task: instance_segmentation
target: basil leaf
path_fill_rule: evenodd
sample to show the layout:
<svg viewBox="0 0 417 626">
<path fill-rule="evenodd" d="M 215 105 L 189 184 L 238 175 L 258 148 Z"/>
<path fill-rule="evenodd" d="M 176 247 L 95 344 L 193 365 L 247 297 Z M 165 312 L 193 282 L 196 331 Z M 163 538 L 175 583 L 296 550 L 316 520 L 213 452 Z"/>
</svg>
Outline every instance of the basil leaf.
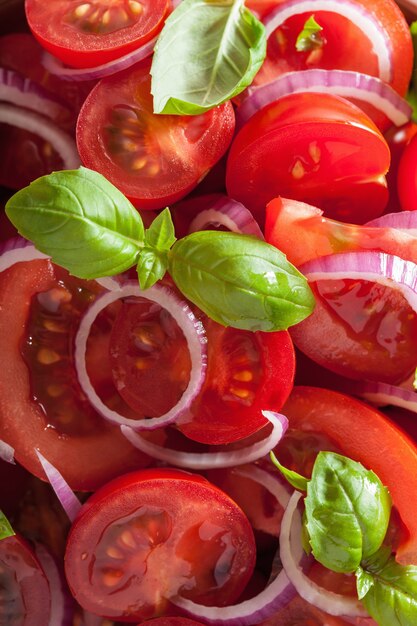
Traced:
<svg viewBox="0 0 417 626">
<path fill-rule="evenodd" d="M 174 225 L 173 224 L 171 214 L 168 208 L 166 208 L 155 218 L 149 228 L 145 232 L 145 239 L 147 246 L 159 251 L 168 251 L 176 241 Z"/>
<path fill-rule="evenodd" d="M 306 318 L 314 309 L 314 298 L 306 280 L 287 260 L 284 254 L 265 242 L 251 236 L 219 231 L 202 231 L 191 234 L 176 242 L 168 254 L 169 271 L 175 283 L 183 294 L 213 319 L 223 325 L 250 330 L 274 331 L 286 329 Z"/>
<path fill-rule="evenodd" d="M 403 566 L 396 562 L 394 558 L 390 558 L 379 570 L 371 572 L 360 567 L 356 573 L 358 594 L 371 617 L 381 626 L 415 626 L 417 622 L 417 566 Z"/>
<path fill-rule="evenodd" d="M 313 50 L 319 48 L 323 45 L 324 41 L 322 35 L 319 34 L 323 29 L 316 21 L 313 14 L 305 23 L 303 29 L 298 36 L 296 42 L 296 49 L 301 52 Z"/>
<path fill-rule="evenodd" d="M 273 463 L 281 473 L 290 485 L 295 489 L 299 491 L 306 491 L 307 487 L 308 479 L 304 477 L 298 473 L 292 470 L 285 468 L 279 461 L 272 450 L 270 453 L 270 457 Z"/>
<path fill-rule="evenodd" d="M 166 21 L 155 48 L 151 71 L 155 113 L 192 115 L 202 113 L 234 97 L 249 85 L 260 68 L 266 54 L 266 37 L 264 25 L 245 7 L 242 0 L 183 0 Z"/>
<path fill-rule="evenodd" d="M 166 253 L 159 253 L 154 250 L 145 248 L 140 254 L 137 269 L 140 287 L 145 290 L 152 286 L 165 275 L 167 268 L 167 257 Z"/>
<path fill-rule="evenodd" d="M 15 533 L 10 524 L 10 523 L 2 511 L 0 509 L 0 540 L 15 535 Z"/>
<path fill-rule="evenodd" d="M 27 187 L 17 192 L 7 203 L 6 212 L 9 218 L 23 236 L 32 241 L 39 250 L 51 256 L 53 261 L 79 278 L 95 278 L 119 273 L 134 265 L 144 240 L 144 228 L 140 215 L 123 194 L 100 174 L 82 167 L 80 169 L 57 172 L 37 179 Z"/>
<path fill-rule="evenodd" d="M 376 552 L 382 544 L 388 527 L 391 507 L 391 501 L 388 491 L 374 473 L 364 468 L 361 464 L 333 452 L 319 452 L 314 465 L 311 479 L 308 484 L 305 502 L 307 525 L 314 557 L 327 568 L 337 572 L 355 572 L 363 559 Z"/>
</svg>

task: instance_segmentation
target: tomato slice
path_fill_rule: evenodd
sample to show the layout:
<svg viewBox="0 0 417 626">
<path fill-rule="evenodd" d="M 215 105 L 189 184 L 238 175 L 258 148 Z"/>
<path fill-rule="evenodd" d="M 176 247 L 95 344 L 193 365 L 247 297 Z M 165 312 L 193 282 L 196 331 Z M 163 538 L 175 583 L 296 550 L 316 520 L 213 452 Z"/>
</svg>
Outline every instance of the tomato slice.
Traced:
<svg viewBox="0 0 417 626">
<path fill-rule="evenodd" d="M 397 190 L 401 208 L 403 210 L 417 210 L 416 191 L 417 193 L 417 168 L 416 164 L 417 152 L 417 137 L 414 135 L 404 149 L 398 165 Z"/>
<path fill-rule="evenodd" d="M 169 610 L 169 600 L 179 595 L 207 605 L 226 605 L 236 600 L 249 580 L 254 566 L 255 548 L 252 530 L 246 517 L 236 504 L 220 490 L 201 477 L 177 470 L 155 469 L 132 473 L 113 481 L 94 494 L 83 507 L 70 532 L 65 559 L 66 576 L 74 597 L 85 609 L 115 619 L 133 621 L 157 616 Z"/>
<path fill-rule="evenodd" d="M 140 208 L 161 208 L 180 199 L 191 191 L 226 151 L 232 138 L 235 122 L 232 104 L 228 102 L 201 115 L 187 116 L 155 115 L 153 111 L 153 101 L 150 91 L 149 63 L 136 65 L 111 77 L 102 79 L 89 95 L 81 110 L 77 126 L 77 142 L 80 155 L 84 165 L 103 174 Z"/>
<path fill-rule="evenodd" d="M 169 0 L 114 0 L 110 2 L 103 0 L 56 0 L 51 3 L 46 3 L 41 0 L 25 0 L 25 6 L 27 21 L 33 33 L 45 49 L 69 65 L 76 67 L 90 67 L 106 63 L 132 51 L 146 43 L 160 31 L 170 5 Z"/>
<path fill-rule="evenodd" d="M 233 141 L 228 158 L 226 184 L 229 195 L 240 201 L 251 210 L 263 222 L 266 204 L 276 196 L 281 196 L 310 203 L 323 209 L 326 216 L 354 223 L 363 223 L 381 214 L 389 197 L 384 176 L 388 169 L 390 160 L 389 149 L 383 137 L 371 120 L 359 109 L 346 100 L 329 94 L 316 94 L 307 92 L 288 95 L 258 111 L 243 127 Z"/>
<path fill-rule="evenodd" d="M 32 549 L 22 537 L 16 535 L 0 540 L 0 616 L 1 622 L 10 626 L 37 626 L 48 623 L 51 606 L 51 601 L 49 585 L 44 572 Z"/>
<path fill-rule="evenodd" d="M 197 622 L 193 620 L 187 618 L 181 617 L 170 617 L 166 616 L 166 617 L 155 618 L 151 620 L 146 620 L 146 622 L 142 622 L 138 626 L 146 623 L 147 626 L 205 626 L 201 622 Z"/>
<path fill-rule="evenodd" d="M 15 448 L 16 459 L 31 472 L 43 479 L 44 475 L 35 452 L 35 446 L 59 470 L 73 489 L 91 490 L 123 472 L 146 465 L 149 459 L 132 447 L 117 429 L 98 416 L 81 393 L 72 360 L 73 351 L 72 342 L 80 317 L 98 290 L 94 282 L 79 281 L 45 260 L 16 264 L 0 274 L 0 351 L 7 366 L 0 370 L 0 437 Z"/>
</svg>

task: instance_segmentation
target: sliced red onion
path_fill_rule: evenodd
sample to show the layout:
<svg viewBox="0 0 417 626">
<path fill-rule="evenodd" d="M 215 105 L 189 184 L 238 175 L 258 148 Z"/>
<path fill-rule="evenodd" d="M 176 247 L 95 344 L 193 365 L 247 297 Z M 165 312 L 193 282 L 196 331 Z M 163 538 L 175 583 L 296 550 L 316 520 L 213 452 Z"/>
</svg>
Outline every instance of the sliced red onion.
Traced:
<svg viewBox="0 0 417 626">
<path fill-rule="evenodd" d="M 151 457 L 178 467 L 197 470 L 232 467 L 249 463 L 261 458 L 270 452 L 278 443 L 286 432 L 288 425 L 287 417 L 271 411 L 263 411 L 263 415 L 272 423 L 273 430 L 265 439 L 252 445 L 238 450 L 217 452 L 198 453 L 184 452 L 157 445 L 149 441 L 129 427 L 121 426 L 122 434 L 129 440 L 132 445 Z"/>
<path fill-rule="evenodd" d="M 14 459 L 14 454 L 15 450 L 14 449 L 11 445 L 6 442 L 2 440 L 0 440 L 0 459 L 1 459 L 6 462 L 12 464 L 16 464 L 15 457 Z"/>
<path fill-rule="evenodd" d="M 329 591 L 313 582 L 304 572 L 300 565 L 298 553 L 294 553 L 294 546 L 302 547 L 302 515 L 297 506 L 302 497 L 301 493 L 296 491 L 292 495 L 287 506 L 281 523 L 280 542 L 280 556 L 285 572 L 300 596 L 305 600 L 328 614 L 336 616 L 361 617 L 370 617 L 357 598 L 345 596 Z"/>
<path fill-rule="evenodd" d="M 20 106 L 31 110 L 53 119 L 67 118 L 71 116 L 71 111 L 64 103 L 41 86 L 28 78 L 14 71 L 0 67 L 0 101 L 6 102 L 10 102 L 16 106 Z"/>
<path fill-rule="evenodd" d="M 366 8 L 358 3 L 347 0 L 291 0 L 280 4 L 277 8 L 268 14 L 264 20 L 268 39 L 273 32 L 292 16 L 306 13 L 313 14 L 319 11 L 333 12 L 343 16 L 356 25 L 370 41 L 370 47 L 378 58 L 379 72 L 379 78 L 389 84 L 393 75 L 391 46 L 388 35 L 378 22 L 369 12 Z"/>
<path fill-rule="evenodd" d="M 81 503 L 58 470 L 41 454 L 39 450 L 35 449 L 35 451 L 50 483 L 55 493 L 71 522 L 73 522 L 77 515 L 81 507 Z"/>
<path fill-rule="evenodd" d="M 388 227 L 407 231 L 411 234 L 415 234 L 417 237 L 417 211 L 399 211 L 401 212 L 389 213 L 381 216 L 366 223 L 365 226 L 378 227 Z"/>
<path fill-rule="evenodd" d="M 29 242 L 25 238 L 17 237 L 6 241 L 0 250 L 0 273 L 17 263 L 49 258 L 48 256 L 38 250 Z"/>
<path fill-rule="evenodd" d="M 396 289 L 401 292 L 413 310 L 417 313 L 417 265 L 410 261 L 406 261 L 397 256 L 375 251 L 361 251 L 336 254 L 323 257 L 307 262 L 298 269 L 309 281 L 355 279 L 376 282 L 392 289 Z"/>
<path fill-rule="evenodd" d="M 36 555 L 48 580 L 51 596 L 50 617 L 48 626 L 73 626 L 74 602 L 66 586 L 64 577 L 62 572 L 58 566 L 56 560 L 42 544 L 36 543 L 35 548 Z"/>
<path fill-rule="evenodd" d="M 250 626 L 258 624 L 274 615 L 279 610 L 288 604 L 295 594 L 295 590 L 282 568 L 277 576 L 259 594 L 252 598 L 235 605 L 222 607 L 204 606 L 187 599 L 178 597 L 170 601 L 180 608 L 189 616 L 203 621 L 208 624 L 222 626 Z M 290 497 L 287 490 L 277 477 L 258 467 L 237 469 L 238 473 L 258 482 L 272 494 L 283 508 L 287 507 Z M 305 557 L 301 542 L 297 542 L 293 549 L 294 555 L 300 567 Z"/>
<path fill-rule="evenodd" d="M 220 225 L 226 227 L 229 231 L 256 236 L 261 239 L 265 239 L 258 224 L 249 210 L 241 203 L 226 196 L 217 197 L 210 208 L 198 213 L 192 221 L 189 227 L 189 233 L 206 229 L 211 225 Z"/>
<path fill-rule="evenodd" d="M 348 98 L 353 98 L 370 104 L 383 113 L 395 126 L 400 126 L 411 120 L 412 108 L 397 92 L 380 79 L 369 75 L 353 71 L 341 70 L 309 69 L 299 71 L 289 72 L 264 85 L 249 88 L 249 94 L 238 108 L 236 114 L 237 128 L 241 127 L 260 109 L 286 95 L 298 92 L 312 92 L 329 93 Z"/>
<path fill-rule="evenodd" d="M 45 117 L 34 112 L 19 107 L 15 107 L 7 104 L 0 104 L 0 122 L 23 129 L 27 131 L 35 134 L 51 144 L 63 161 L 63 169 L 75 169 L 79 167 L 81 163 L 76 146 L 75 141 L 71 136 L 63 131 Z"/>
<path fill-rule="evenodd" d="M 167 288 L 156 285 L 144 291 L 140 289 L 136 282 L 129 281 L 119 288 L 99 296 L 90 307 L 82 319 L 75 340 L 75 364 L 79 382 L 85 394 L 98 413 L 108 420 L 120 426 L 125 425 L 137 430 L 151 430 L 172 424 L 184 410 L 188 408 L 200 390 L 204 381 L 207 364 L 206 344 L 207 340 L 203 325 L 195 316 L 186 302 L 182 301 Z M 137 420 L 125 417 L 105 405 L 100 398 L 93 387 L 89 378 L 86 365 L 86 355 L 87 343 L 91 328 L 98 314 L 110 304 L 122 298 L 132 297 L 144 298 L 159 305 L 170 313 L 182 331 L 187 341 L 191 359 L 191 369 L 189 383 L 178 403 L 162 416 L 153 418 Z"/>
<path fill-rule="evenodd" d="M 370 381 L 365 382 L 355 381 L 346 381 L 346 391 L 350 393 L 358 396 L 378 406 L 387 406 L 391 405 L 403 408 L 415 413 L 417 413 L 417 392 L 398 386 L 391 385 L 387 383 Z"/>
</svg>

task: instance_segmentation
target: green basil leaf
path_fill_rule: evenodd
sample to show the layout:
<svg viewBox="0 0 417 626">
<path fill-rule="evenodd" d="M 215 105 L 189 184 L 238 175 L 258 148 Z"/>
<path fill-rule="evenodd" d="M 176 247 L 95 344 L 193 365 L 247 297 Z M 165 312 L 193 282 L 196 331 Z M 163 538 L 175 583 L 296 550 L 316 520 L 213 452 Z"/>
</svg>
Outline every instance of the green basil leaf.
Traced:
<svg viewBox="0 0 417 626">
<path fill-rule="evenodd" d="M 229 232 L 215 231 L 201 231 L 192 234 L 176 242 L 168 254 L 169 271 L 176 285 L 185 296 L 213 319 L 223 325 L 250 330 L 273 331 L 285 329 L 301 321 L 311 314 L 314 307 L 314 298 L 306 280 L 287 260 L 284 254 L 265 242 L 253 237 Z"/>
<path fill-rule="evenodd" d="M 8 217 L 22 235 L 33 242 L 39 250 L 51 256 L 53 261 L 80 278 L 93 278 L 120 273 L 135 264 L 144 239 L 144 228 L 140 215 L 123 194 L 100 174 L 82 167 L 80 169 L 57 172 L 37 179 L 27 187 L 17 192 L 7 203 L 6 210 Z"/>
<path fill-rule="evenodd" d="M 333 452 L 319 452 L 314 465 L 311 479 L 307 486 L 307 495 L 305 499 L 307 526 L 314 557 L 327 568 L 337 572 L 355 572 L 363 559 L 375 553 L 381 546 L 388 528 L 391 506 L 391 501 L 388 491 L 374 473 L 366 469 L 359 463 Z"/>
<path fill-rule="evenodd" d="M 245 7 L 242 0 L 183 0 L 167 20 L 156 44 L 151 71 L 155 113 L 189 115 L 200 114 L 234 97 L 249 85 L 260 68 L 266 54 L 266 37 L 264 25 Z"/>
<path fill-rule="evenodd" d="M 162 279 L 166 272 L 168 263 L 166 253 L 159 253 L 152 249 L 145 248 L 140 254 L 137 269 L 140 287 L 143 289 L 147 289 L 154 285 L 158 280 Z"/>
<path fill-rule="evenodd" d="M 155 218 L 149 228 L 145 232 L 145 240 L 148 247 L 153 248 L 158 251 L 168 251 L 176 241 L 174 225 L 173 224 L 171 214 L 168 207 L 166 208 Z"/>
<path fill-rule="evenodd" d="M 316 21 L 313 14 L 305 23 L 303 29 L 298 36 L 296 42 L 296 47 L 297 51 L 308 51 L 313 50 L 319 48 L 323 45 L 324 41 L 322 35 L 319 34 L 323 29 Z"/>
<path fill-rule="evenodd" d="M 15 533 L 10 524 L 10 523 L 2 511 L 0 509 L 0 540 L 15 535 Z"/>
<path fill-rule="evenodd" d="M 362 595 L 362 601 L 366 609 L 379 626 L 415 626 L 417 622 L 417 566 L 403 566 L 396 562 L 394 558 L 390 558 L 379 570 L 372 572 L 364 571 L 361 567 L 356 574 L 358 594 Z"/>
<path fill-rule="evenodd" d="M 272 450 L 270 453 L 270 457 L 273 463 L 281 473 L 290 485 L 294 487 L 294 489 L 304 492 L 307 490 L 308 479 L 296 472 L 288 469 L 281 464 Z"/>
</svg>

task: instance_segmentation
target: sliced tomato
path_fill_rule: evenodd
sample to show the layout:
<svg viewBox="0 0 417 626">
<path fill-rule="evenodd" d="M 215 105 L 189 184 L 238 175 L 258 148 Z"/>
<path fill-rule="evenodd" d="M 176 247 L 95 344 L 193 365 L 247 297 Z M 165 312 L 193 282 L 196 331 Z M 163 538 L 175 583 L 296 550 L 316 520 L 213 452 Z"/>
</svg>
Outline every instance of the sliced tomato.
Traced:
<svg viewBox="0 0 417 626">
<path fill-rule="evenodd" d="M 34 449 L 37 448 L 59 470 L 73 489 L 91 490 L 125 471 L 144 466 L 149 460 L 132 447 L 115 427 L 105 422 L 92 408 L 81 392 L 72 360 L 73 352 L 72 343 L 79 319 L 97 292 L 97 285 L 93 282 L 87 283 L 70 277 L 47 261 L 35 261 L 16 264 L 0 274 L 0 351 L 7 366 L 0 370 L 0 436 L 15 449 L 16 459 L 30 471 L 40 477 L 45 477 Z"/>
<path fill-rule="evenodd" d="M 170 617 L 166 616 L 166 617 L 155 618 L 151 620 L 146 620 L 146 622 L 142 622 L 138 626 L 146 623 L 147 626 L 205 626 L 201 622 L 197 622 L 193 620 L 187 618 L 181 617 Z"/>
<path fill-rule="evenodd" d="M 132 51 L 146 43 L 160 31 L 170 5 L 170 0 L 114 0 L 110 2 L 103 0 L 91 0 L 87 3 L 83 0 L 58 0 L 46 3 L 41 0 L 25 0 L 26 17 L 32 32 L 46 50 L 69 65 L 76 67 L 90 67 L 106 63 Z"/>
<path fill-rule="evenodd" d="M 258 111 L 243 127 L 233 141 L 228 158 L 226 184 L 229 195 L 240 201 L 260 219 L 264 219 L 266 203 L 279 195 L 313 204 L 323 209 L 326 215 L 346 222 L 363 223 L 381 214 L 389 197 L 384 176 L 388 169 L 390 160 L 389 149 L 383 137 L 371 120 L 358 108 L 346 100 L 329 94 L 297 93 L 282 98 Z"/>
<path fill-rule="evenodd" d="M 246 517 L 236 504 L 220 490 L 201 477 L 177 470 L 159 469 L 132 473 L 113 481 L 94 494 L 83 507 L 70 532 L 68 540 L 65 562 L 67 580 L 74 596 L 85 609 L 115 619 L 134 621 L 157 616 L 169 611 L 169 600 L 179 595 L 207 605 L 226 605 L 236 600 L 249 580 L 254 566 L 255 548 L 252 530 Z"/>
<path fill-rule="evenodd" d="M 89 95 L 81 110 L 77 126 L 77 142 L 80 155 L 84 165 L 103 174 L 140 208 L 158 209 L 178 200 L 191 191 L 225 152 L 231 141 L 235 124 L 233 108 L 230 101 L 201 115 L 187 116 L 154 115 L 153 110 L 153 101 L 150 91 L 149 63 L 136 65 L 111 77 L 102 79 Z"/>
<path fill-rule="evenodd" d="M 390 196 L 388 205 L 385 212 L 394 212 L 402 210 L 398 194 L 397 183 L 399 163 L 406 147 L 412 138 L 417 132 L 417 125 L 413 120 L 399 128 L 393 128 L 388 131 L 385 136 L 391 152 L 391 164 L 387 176 L 387 182 Z"/>
<path fill-rule="evenodd" d="M 286 607 L 275 614 L 267 620 L 261 622 L 259 626 L 378 626 L 371 618 L 348 618 L 336 617 L 325 613 L 316 607 L 303 600 L 300 596 L 296 596 Z"/>
<path fill-rule="evenodd" d="M 51 598 L 49 586 L 46 576 L 30 545 L 19 535 L 15 535 L 0 540 L 0 616 L 1 622 L 10 626 L 37 626 L 48 624 L 51 607 Z"/>
<path fill-rule="evenodd" d="M 394 0 L 351 0 L 340 5 L 336 0 L 332 3 L 326 3 L 324 7 L 313 0 L 294 5 L 291 0 L 278 4 L 281 10 L 286 9 L 288 14 L 268 39 L 267 57 L 260 71 L 255 78 L 255 84 L 263 84 L 288 71 L 313 68 L 353 70 L 379 77 L 390 85 L 402 95 L 406 93 L 411 76 L 412 68 L 413 50 L 408 25 L 404 16 Z M 312 15 L 322 28 L 314 45 L 306 51 L 298 51 L 296 47 L 297 38 L 304 28 L 304 24 Z M 370 29 L 364 21 L 365 14 L 373 24 L 374 32 L 370 34 Z M 385 60 L 378 59 L 378 48 Z"/>
<path fill-rule="evenodd" d="M 417 210 L 417 160 L 417 137 L 414 135 L 405 147 L 398 166 L 397 189 L 399 199 L 402 210 Z"/>
</svg>

